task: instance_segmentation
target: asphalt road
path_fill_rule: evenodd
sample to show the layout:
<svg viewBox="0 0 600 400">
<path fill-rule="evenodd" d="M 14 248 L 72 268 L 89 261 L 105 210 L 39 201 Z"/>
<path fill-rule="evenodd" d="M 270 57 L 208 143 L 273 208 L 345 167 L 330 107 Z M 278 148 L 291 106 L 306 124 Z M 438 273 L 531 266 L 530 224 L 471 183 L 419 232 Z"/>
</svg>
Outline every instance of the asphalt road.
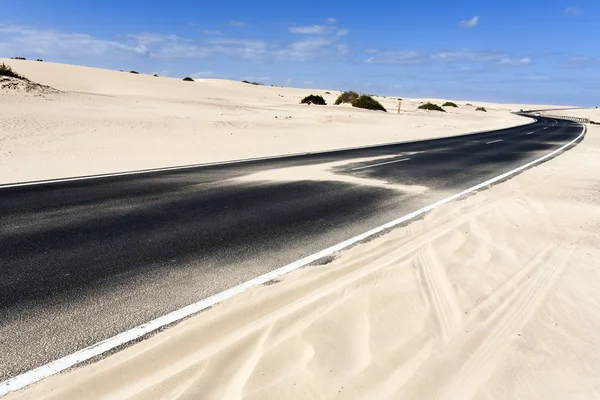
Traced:
<svg viewBox="0 0 600 400">
<path fill-rule="evenodd" d="M 442 139 L 315 154 L 78 181 L 0 188 L 0 363 L 0 382 L 145 322 L 328 247 L 522 165 L 556 149 L 581 135 L 581 124 L 539 117 L 536 123 L 514 128 Z"/>
</svg>

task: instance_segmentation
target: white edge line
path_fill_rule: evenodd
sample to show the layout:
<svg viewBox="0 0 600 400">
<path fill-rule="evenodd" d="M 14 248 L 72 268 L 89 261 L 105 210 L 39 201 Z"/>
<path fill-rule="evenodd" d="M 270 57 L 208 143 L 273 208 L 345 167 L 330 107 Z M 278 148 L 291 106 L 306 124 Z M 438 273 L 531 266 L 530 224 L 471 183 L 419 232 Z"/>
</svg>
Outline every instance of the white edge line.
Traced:
<svg viewBox="0 0 600 400">
<path fill-rule="evenodd" d="M 0 184 L 0 189 L 29 186 L 78 181 L 98 179 L 122 176 L 135 175 L 158 172 L 174 171 L 204 167 L 217 166 L 249 162 L 288 158 L 311 155 L 326 154 L 335 152 L 374 148 L 379 147 L 406 144 L 434 140 L 440 140 L 452 138 L 459 138 L 464 136 L 475 135 L 494 131 L 486 130 L 444 137 L 421 139 L 377 144 L 328 150 L 261 157 L 224 161 L 211 162 L 169 167 L 158 168 L 92 175 L 54 179 L 4 184 Z M 496 130 L 501 130 L 524 127 L 538 122 L 538 119 L 530 117 L 525 117 L 534 120 L 522 125 L 498 129 Z"/>
<path fill-rule="evenodd" d="M 535 132 L 528 132 L 530 133 L 526 133 L 526 135 L 530 135 L 534 133 Z"/>
<path fill-rule="evenodd" d="M 406 158 L 404 159 L 386 162 L 370 165 L 360 167 L 352 168 L 352 171 L 364 169 L 379 166 L 384 165 L 401 162 L 408 161 L 412 158 Z"/>
<path fill-rule="evenodd" d="M 577 138 L 548 154 L 531 162 L 446 198 L 352 238 L 272 271 L 219 293 L 170 313 L 78 351 L 0 383 L 0 396 L 26 387 L 45 378 L 49 377 L 110 350 L 134 340 L 163 327 L 181 320 L 237 295 L 254 286 L 260 285 L 305 266 L 315 261 L 341 250 L 428 212 L 440 206 L 506 178 L 550 158 L 573 144 L 585 135 L 587 126 L 583 126 L 582 132 Z"/>
<path fill-rule="evenodd" d="M 503 139 L 501 139 L 492 141 L 486 143 L 486 145 L 489 144 L 491 144 L 503 141 Z"/>
</svg>

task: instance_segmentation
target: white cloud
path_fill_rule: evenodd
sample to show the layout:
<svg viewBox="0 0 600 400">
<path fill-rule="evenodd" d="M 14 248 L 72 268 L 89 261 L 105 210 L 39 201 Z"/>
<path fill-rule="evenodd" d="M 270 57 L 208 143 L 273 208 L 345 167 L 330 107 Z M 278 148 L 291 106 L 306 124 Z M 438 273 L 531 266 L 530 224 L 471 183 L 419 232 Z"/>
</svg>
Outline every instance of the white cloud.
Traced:
<svg viewBox="0 0 600 400">
<path fill-rule="evenodd" d="M 337 23 L 337 19 L 331 17 L 327 19 L 326 22 L 332 24 L 333 24 Z"/>
<path fill-rule="evenodd" d="M 474 16 L 474 17 L 468 20 L 464 20 L 460 22 L 460 26 L 464 28 L 474 28 L 478 26 L 480 21 L 480 17 L 478 16 Z"/>
<path fill-rule="evenodd" d="M 497 62 L 504 58 L 509 56 L 505 52 L 486 51 L 462 49 L 460 50 L 456 50 L 433 53 L 430 56 L 431 59 L 436 60 L 450 62 Z"/>
<path fill-rule="evenodd" d="M 248 25 L 245 23 L 247 22 L 237 20 L 230 20 L 228 23 L 229 26 L 237 26 L 239 27 Z"/>
<path fill-rule="evenodd" d="M 349 29 L 344 28 L 340 28 L 329 26 L 314 25 L 310 26 L 304 26 L 290 27 L 289 30 L 290 32 L 295 34 L 316 35 L 330 35 L 345 36 L 349 34 Z"/>
<path fill-rule="evenodd" d="M 149 45 L 168 42 L 184 41 L 188 41 L 190 40 L 179 38 L 178 36 L 171 34 L 166 35 L 146 32 L 134 34 L 129 34 L 126 36 L 134 40 L 139 44 L 144 45 Z"/>
<path fill-rule="evenodd" d="M 596 64 L 600 64 L 600 57 L 584 56 L 573 56 L 566 59 L 566 65 L 570 67 L 582 67 L 595 66 Z"/>
<path fill-rule="evenodd" d="M 332 50 L 333 40 L 322 37 L 312 37 L 306 39 L 293 42 L 280 49 L 278 49 L 274 52 L 276 60 L 285 61 L 304 62 L 313 60 L 319 57 L 325 57 L 333 55 Z"/>
<path fill-rule="evenodd" d="M 416 51 L 404 50 L 387 50 L 383 51 L 371 50 L 367 50 L 367 54 L 372 54 L 365 62 L 372 64 L 414 64 L 426 61 L 427 57 L 422 53 Z"/>
<path fill-rule="evenodd" d="M 0 54 L 13 54 L 24 55 L 32 58 L 48 56 L 74 59 L 78 57 L 93 58 L 100 58 L 109 56 L 114 57 L 150 56 L 151 52 L 145 43 L 151 40 L 149 36 L 140 36 L 141 41 L 133 39 L 129 44 L 116 41 L 95 38 L 88 34 L 72 33 L 65 33 L 53 30 L 42 30 L 34 28 L 11 25 L 0 25 L 0 33 L 4 33 L 0 42 Z"/>
<path fill-rule="evenodd" d="M 221 35 L 222 33 L 221 31 L 217 30 L 210 30 L 204 29 L 206 30 L 200 30 L 199 32 L 204 35 Z"/>
<path fill-rule="evenodd" d="M 579 8 L 573 7 L 568 7 L 564 10 L 564 14 L 569 15 L 578 15 L 582 14 L 582 12 Z"/>
<path fill-rule="evenodd" d="M 314 82 L 312 81 L 307 80 L 302 83 L 305 85 L 314 85 Z"/>
<path fill-rule="evenodd" d="M 518 78 L 526 81 L 535 82 L 546 82 L 551 80 L 551 77 L 545 74 L 523 74 L 521 75 L 517 75 Z"/>
<path fill-rule="evenodd" d="M 531 64 L 532 60 L 529 58 L 523 58 L 513 59 L 506 57 L 505 57 L 500 60 L 500 64 L 505 65 L 518 66 Z"/>
<path fill-rule="evenodd" d="M 365 61 L 366 63 L 383 64 L 415 64 L 436 62 L 455 63 L 486 63 L 508 65 L 516 66 L 529 64 L 533 61 L 529 58 L 514 58 L 504 52 L 469 50 L 460 50 L 446 51 L 434 53 L 428 53 L 409 50 L 374 50 L 372 49 L 365 52 L 370 55 Z"/>
<path fill-rule="evenodd" d="M 328 29 L 327 27 L 316 25 L 312 25 L 314 26 L 309 26 L 293 27 L 289 28 L 290 33 L 302 34 L 319 35 L 327 33 Z"/>
</svg>

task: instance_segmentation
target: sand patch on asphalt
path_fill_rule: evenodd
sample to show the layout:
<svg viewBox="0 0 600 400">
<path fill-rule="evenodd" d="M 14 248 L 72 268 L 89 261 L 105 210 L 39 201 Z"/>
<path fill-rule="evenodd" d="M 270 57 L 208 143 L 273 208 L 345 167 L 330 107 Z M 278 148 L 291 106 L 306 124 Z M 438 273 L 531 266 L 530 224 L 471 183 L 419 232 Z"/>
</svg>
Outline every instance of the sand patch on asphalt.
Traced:
<svg viewBox="0 0 600 400">
<path fill-rule="evenodd" d="M 600 128 L 590 127 L 586 140 L 575 149 L 488 190 L 438 208 L 424 218 L 370 242 L 352 248 L 327 265 L 309 267 L 285 276 L 276 284 L 254 288 L 168 330 L 94 364 L 44 380 L 30 388 L 7 396 L 6 400 L 25 399 L 63 400 L 111 398 L 152 399 L 278 399 L 336 398 L 353 399 L 531 399 L 599 398 L 600 360 L 600 268 L 600 176 Z"/>
<path fill-rule="evenodd" d="M 405 154 L 357 158 L 356 159 L 311 165 L 276 169 L 265 171 L 236 178 L 235 180 L 246 182 L 267 182 L 271 181 L 280 182 L 311 181 L 320 181 L 339 182 L 363 186 L 376 187 L 411 193 L 421 193 L 427 190 L 427 187 L 419 185 L 407 185 L 390 182 L 374 178 L 362 177 L 355 173 L 341 169 L 352 165 L 366 166 L 370 163 L 377 164 L 386 160 L 393 161 L 408 158 L 412 153 Z M 401 168 L 399 161 L 398 168 Z M 358 165 L 363 163 L 367 165 Z M 366 169 L 361 170 L 366 172 Z"/>
</svg>

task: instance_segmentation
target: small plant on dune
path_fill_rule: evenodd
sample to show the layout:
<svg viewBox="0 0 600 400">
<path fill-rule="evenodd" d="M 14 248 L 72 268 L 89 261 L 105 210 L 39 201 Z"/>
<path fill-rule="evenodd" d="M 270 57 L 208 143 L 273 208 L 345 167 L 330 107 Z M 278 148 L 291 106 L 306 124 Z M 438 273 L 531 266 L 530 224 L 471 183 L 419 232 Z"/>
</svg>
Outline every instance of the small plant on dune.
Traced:
<svg viewBox="0 0 600 400">
<path fill-rule="evenodd" d="M 458 107 L 455 103 L 451 102 L 450 103 L 449 101 L 445 103 L 441 106 L 444 107 L 453 107 L 457 108 Z"/>
<path fill-rule="evenodd" d="M 358 108 L 387 112 L 387 111 L 378 101 L 367 95 L 360 95 L 357 99 L 352 102 L 352 106 Z"/>
<path fill-rule="evenodd" d="M 332 94 L 328 91 L 326 91 L 325 94 Z"/>
<path fill-rule="evenodd" d="M 190 77 L 187 77 L 183 78 L 183 81 L 190 82 L 195 82 L 193 81 L 195 80 Z"/>
<path fill-rule="evenodd" d="M 487 110 L 483 107 L 477 107 L 476 110 L 477 111 L 487 112 Z"/>
<path fill-rule="evenodd" d="M 242 83 L 250 84 L 250 82 L 246 80 L 243 80 Z"/>
<path fill-rule="evenodd" d="M 307 96 L 301 100 L 300 104 L 309 104 L 322 105 L 326 105 L 326 102 L 322 96 L 318 95 L 314 95 L 310 94 L 312 95 Z"/>
<path fill-rule="evenodd" d="M 155 77 L 158 77 L 158 75 L 156 74 L 152 75 Z"/>
<path fill-rule="evenodd" d="M 11 69 L 12 68 L 4 63 L 3 63 L 1 64 L 0 65 L 0 76 L 5 76 L 23 80 L 28 80 Z"/>
<path fill-rule="evenodd" d="M 139 74 L 139 72 L 132 70 L 129 72 L 132 74 Z"/>
<path fill-rule="evenodd" d="M 473 105 L 469 103 L 467 103 L 466 106 L 471 106 L 472 108 Z"/>
<path fill-rule="evenodd" d="M 26 58 L 24 57 L 11 57 L 11 59 L 18 60 L 26 60 Z"/>
<path fill-rule="evenodd" d="M 43 60 L 41 59 L 37 59 L 34 61 L 39 62 L 43 62 Z"/>
<path fill-rule="evenodd" d="M 345 104 L 351 104 L 359 98 L 359 94 L 357 92 L 353 91 L 346 91 L 339 95 L 334 104 L 336 105 Z"/>
<path fill-rule="evenodd" d="M 428 102 L 426 103 L 421 105 L 417 108 L 420 109 L 434 111 L 446 112 L 445 111 L 445 110 L 436 104 L 435 104 Z"/>
</svg>

